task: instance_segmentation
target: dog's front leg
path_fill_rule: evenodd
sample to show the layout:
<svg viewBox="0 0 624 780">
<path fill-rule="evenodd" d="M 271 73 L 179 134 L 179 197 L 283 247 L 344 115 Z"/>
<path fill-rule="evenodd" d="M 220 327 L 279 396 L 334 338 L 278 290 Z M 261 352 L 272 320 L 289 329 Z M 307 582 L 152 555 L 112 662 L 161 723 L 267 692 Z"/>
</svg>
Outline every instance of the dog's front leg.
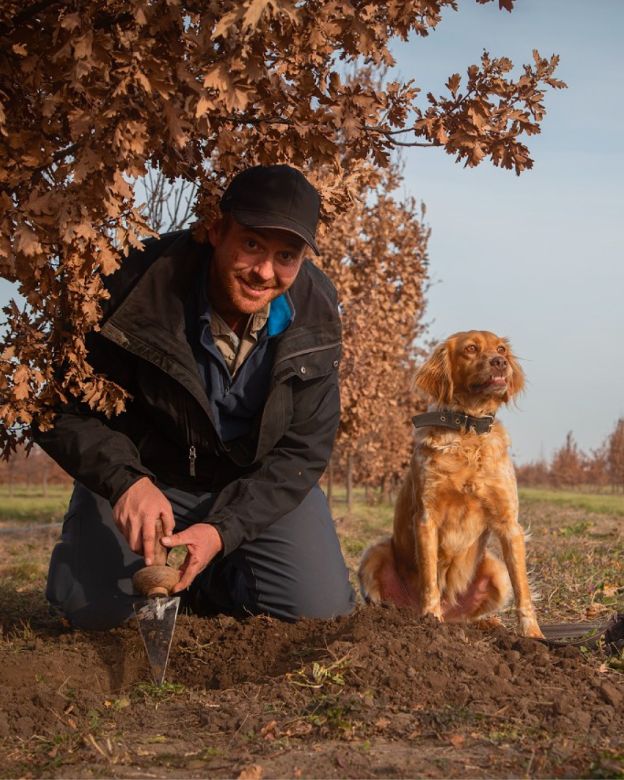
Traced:
<svg viewBox="0 0 624 780">
<path fill-rule="evenodd" d="M 505 561 L 509 574 L 514 594 L 520 633 L 525 637 L 544 638 L 539 627 L 529 588 L 526 565 L 526 552 L 524 531 L 516 520 L 515 520 L 500 528 L 498 533 Z"/>
<path fill-rule="evenodd" d="M 425 511 L 422 516 L 415 521 L 415 531 L 417 543 L 417 555 L 422 597 L 421 604 L 421 615 L 431 614 L 442 621 L 441 601 L 438 580 L 438 530 L 430 515 Z"/>
</svg>

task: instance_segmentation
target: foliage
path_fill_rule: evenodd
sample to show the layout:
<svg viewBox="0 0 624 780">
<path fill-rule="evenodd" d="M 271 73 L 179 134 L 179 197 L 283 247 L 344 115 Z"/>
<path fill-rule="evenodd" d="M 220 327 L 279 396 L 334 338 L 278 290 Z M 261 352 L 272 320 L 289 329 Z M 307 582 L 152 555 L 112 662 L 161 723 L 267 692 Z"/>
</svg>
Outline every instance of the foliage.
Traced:
<svg viewBox="0 0 624 780">
<path fill-rule="evenodd" d="M 98 325 L 104 291 L 101 275 L 113 273 L 127 252 L 152 230 L 134 199 L 134 181 L 153 166 L 167 177 L 197 184 L 200 192 L 196 211 L 201 229 L 209 222 L 226 178 L 253 163 L 288 162 L 312 173 L 323 197 L 325 220 L 337 216 L 376 169 L 387 167 L 393 150 L 403 145 L 439 146 L 470 167 L 485 159 L 519 173 L 533 164 L 522 138 L 540 131 L 545 88 L 564 86 L 553 77 L 558 57 L 544 59 L 535 51 L 533 63 L 514 79 L 510 59 L 483 56 L 479 65 L 469 66 L 464 82 L 458 73 L 450 76 L 443 96 L 428 94 L 422 103 L 414 82 L 388 81 L 381 90 L 368 81 L 344 79 L 348 64 L 381 68 L 392 64 L 391 39 L 427 34 L 439 23 L 443 9 L 456 7 L 454 0 L 410 0 L 385 3 L 333 0 L 221 0 L 206 4 L 183 0 L 86 0 L 79 2 L 6 0 L 0 11 L 0 275 L 16 283 L 28 303 L 23 311 L 14 303 L 6 308 L 7 334 L 0 352 L 0 448 L 5 455 L 27 436 L 35 414 L 43 427 L 50 425 L 53 407 L 75 396 L 100 413 L 113 414 L 124 408 L 125 391 L 93 373 L 86 356 L 85 335 Z M 513 0 L 499 0 L 499 6 L 511 11 Z"/>
</svg>

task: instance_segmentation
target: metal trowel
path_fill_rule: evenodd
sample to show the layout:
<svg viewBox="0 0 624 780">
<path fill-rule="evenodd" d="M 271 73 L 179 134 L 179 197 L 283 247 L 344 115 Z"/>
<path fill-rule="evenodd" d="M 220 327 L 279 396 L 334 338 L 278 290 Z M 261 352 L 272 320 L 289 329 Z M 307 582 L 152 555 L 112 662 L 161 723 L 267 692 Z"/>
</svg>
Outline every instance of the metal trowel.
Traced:
<svg viewBox="0 0 624 780">
<path fill-rule="evenodd" d="M 156 536 L 154 548 L 154 563 L 138 571 L 133 577 L 133 584 L 136 591 L 146 598 L 135 601 L 134 610 L 138 623 L 139 632 L 145 646 L 154 682 L 158 685 L 163 685 L 181 597 L 169 595 L 179 580 L 180 574 L 178 570 L 166 565 L 168 550 L 159 542 L 164 533 L 160 519 L 156 528 Z"/>
</svg>

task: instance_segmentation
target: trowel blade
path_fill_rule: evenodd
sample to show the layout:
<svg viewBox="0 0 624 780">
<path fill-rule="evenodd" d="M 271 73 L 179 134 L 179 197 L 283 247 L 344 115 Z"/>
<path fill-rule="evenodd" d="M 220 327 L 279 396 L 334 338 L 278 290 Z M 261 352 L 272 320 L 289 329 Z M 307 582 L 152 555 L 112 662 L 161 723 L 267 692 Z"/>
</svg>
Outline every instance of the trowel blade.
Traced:
<svg viewBox="0 0 624 780">
<path fill-rule="evenodd" d="M 180 603 L 180 597 L 160 596 L 162 597 L 153 597 L 139 601 L 134 604 L 134 611 L 138 622 L 139 632 L 145 646 L 154 681 L 158 686 L 163 684 L 178 611 Z"/>
</svg>

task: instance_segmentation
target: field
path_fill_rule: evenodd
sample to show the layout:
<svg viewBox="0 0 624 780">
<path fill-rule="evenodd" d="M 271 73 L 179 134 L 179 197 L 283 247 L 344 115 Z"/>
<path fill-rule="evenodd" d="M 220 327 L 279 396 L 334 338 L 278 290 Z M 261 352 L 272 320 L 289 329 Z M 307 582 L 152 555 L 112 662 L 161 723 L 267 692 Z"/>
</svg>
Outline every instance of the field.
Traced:
<svg viewBox="0 0 624 780">
<path fill-rule="evenodd" d="M 0 498 L 0 740 L 2 777 L 332 777 L 624 777 L 624 658 L 582 646 L 552 648 L 514 635 L 512 615 L 505 615 L 505 630 L 441 625 L 405 610 L 360 608 L 351 616 L 334 621 L 305 621 L 289 625 L 261 617 L 239 622 L 226 618 L 208 620 L 184 614 L 179 618 L 166 683 L 161 689 L 151 684 L 136 627 L 130 626 L 100 635 L 71 631 L 49 615 L 42 595 L 47 559 L 60 530 L 58 517 L 66 496 L 59 492 L 44 499 L 31 495 Z M 541 622 L 592 621 L 624 608 L 624 498 L 610 495 L 611 504 L 595 503 L 583 496 L 524 491 L 521 518 L 530 531 L 529 559 Z M 340 502 L 334 510 L 349 568 L 354 572 L 362 549 L 390 525 L 390 506 L 367 506 L 359 495 L 351 516 Z"/>
</svg>

